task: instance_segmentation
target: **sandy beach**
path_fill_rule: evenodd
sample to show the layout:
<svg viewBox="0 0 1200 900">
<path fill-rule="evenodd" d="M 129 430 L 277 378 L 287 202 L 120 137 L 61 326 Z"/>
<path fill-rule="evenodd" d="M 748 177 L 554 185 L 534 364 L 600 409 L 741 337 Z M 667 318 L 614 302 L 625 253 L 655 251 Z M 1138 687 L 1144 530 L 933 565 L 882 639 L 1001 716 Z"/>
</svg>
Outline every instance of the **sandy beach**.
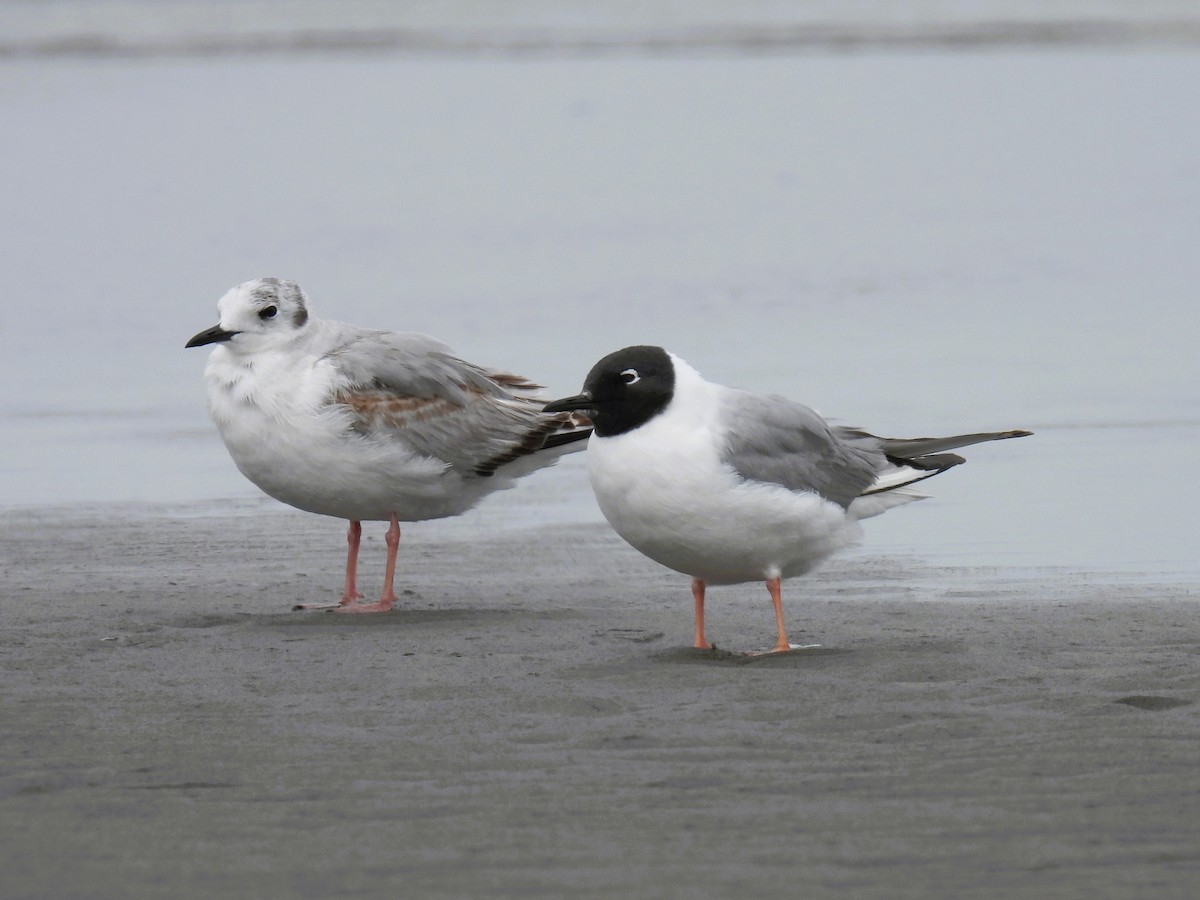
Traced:
<svg viewBox="0 0 1200 900">
<path fill-rule="evenodd" d="M 690 606 L 686 581 L 645 561 L 600 525 L 514 529 L 485 542 L 449 524 L 414 525 L 405 535 L 401 607 L 387 616 L 353 617 L 289 610 L 293 602 L 334 596 L 343 549 L 337 521 L 253 506 L 231 516 L 123 507 L 7 513 L 1 526 L 3 607 L 2 892 L 5 898 L 466 896 L 719 897 L 771 892 L 808 897 L 1193 897 L 1200 882 L 1197 752 L 1200 611 L 1193 586 L 1096 584 L 1085 574 L 937 568 L 888 557 L 854 557 L 787 586 L 787 608 L 795 636 L 822 648 L 758 661 L 689 649 Z M 750 650 L 771 640 L 769 604 L 754 584 L 711 592 L 710 637 L 720 646 Z M 364 585 L 377 583 L 383 543 L 371 530 L 364 546 Z"/>
</svg>

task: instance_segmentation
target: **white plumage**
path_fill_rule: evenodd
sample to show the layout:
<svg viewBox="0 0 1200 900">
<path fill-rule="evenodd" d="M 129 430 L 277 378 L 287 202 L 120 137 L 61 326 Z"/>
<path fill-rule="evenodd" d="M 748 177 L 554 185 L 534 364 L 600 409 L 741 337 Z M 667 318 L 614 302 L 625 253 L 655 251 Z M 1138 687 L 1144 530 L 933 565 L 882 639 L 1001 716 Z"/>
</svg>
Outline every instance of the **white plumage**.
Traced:
<svg viewBox="0 0 1200 900">
<path fill-rule="evenodd" d="M 548 404 L 549 411 L 584 410 L 596 427 L 588 447 L 588 472 L 600 509 L 618 534 L 647 557 L 692 577 L 696 611 L 695 646 L 708 647 L 702 619 L 706 585 L 764 580 L 775 604 L 778 635 L 775 651 L 789 650 L 783 622 L 780 580 L 808 572 L 859 536 L 858 521 L 927 496 L 911 486 L 964 460 L 944 451 L 959 446 L 1029 434 L 1021 430 L 930 439 L 884 439 L 856 429 L 834 428 L 809 408 L 780 397 L 764 396 L 708 382 L 684 361 L 658 347 L 638 346 L 617 351 L 598 362 L 587 376 L 582 394 Z"/>
<path fill-rule="evenodd" d="M 422 334 L 377 331 L 314 317 L 299 285 L 277 279 L 256 279 L 233 288 L 218 301 L 219 324 L 191 338 L 187 347 L 216 344 L 205 371 L 209 411 L 239 471 L 270 496 L 302 510 L 351 520 L 346 587 L 338 607 L 343 611 L 381 611 L 390 608 L 399 523 L 459 515 L 494 491 L 511 487 L 520 476 L 552 463 L 564 452 L 581 449 L 589 430 L 578 416 L 543 413 L 538 386 L 518 376 L 486 369 L 457 358 L 445 345 Z M 362 520 L 389 521 L 389 553 L 384 595 L 378 604 L 356 605 L 355 567 Z"/>
</svg>

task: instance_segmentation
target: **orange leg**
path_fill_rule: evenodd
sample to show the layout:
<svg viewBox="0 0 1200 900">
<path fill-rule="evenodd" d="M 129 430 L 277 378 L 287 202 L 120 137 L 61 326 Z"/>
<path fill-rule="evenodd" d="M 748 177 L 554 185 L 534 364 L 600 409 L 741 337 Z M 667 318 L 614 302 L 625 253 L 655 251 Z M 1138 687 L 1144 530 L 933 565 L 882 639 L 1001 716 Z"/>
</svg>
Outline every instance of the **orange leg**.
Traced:
<svg viewBox="0 0 1200 900">
<path fill-rule="evenodd" d="M 781 652 L 790 650 L 791 646 L 787 638 L 784 623 L 781 594 L 781 580 L 778 576 L 767 580 L 766 585 L 774 605 L 778 635 L 777 642 L 771 652 Z"/>
<path fill-rule="evenodd" d="M 704 626 L 704 614 L 705 584 L 703 580 L 696 578 L 692 580 L 692 592 L 694 600 L 695 614 L 695 630 L 694 647 L 701 649 L 711 649 L 711 645 L 706 641 Z"/>
<path fill-rule="evenodd" d="M 334 609 L 336 613 L 369 613 L 389 611 L 396 599 L 394 591 L 394 580 L 397 556 L 401 533 L 396 515 L 392 514 L 385 538 L 387 546 L 387 557 L 384 584 L 384 589 L 378 602 L 371 604 L 354 604 L 347 600 Z M 347 590 L 351 587 L 351 576 L 348 570 Z"/>
</svg>

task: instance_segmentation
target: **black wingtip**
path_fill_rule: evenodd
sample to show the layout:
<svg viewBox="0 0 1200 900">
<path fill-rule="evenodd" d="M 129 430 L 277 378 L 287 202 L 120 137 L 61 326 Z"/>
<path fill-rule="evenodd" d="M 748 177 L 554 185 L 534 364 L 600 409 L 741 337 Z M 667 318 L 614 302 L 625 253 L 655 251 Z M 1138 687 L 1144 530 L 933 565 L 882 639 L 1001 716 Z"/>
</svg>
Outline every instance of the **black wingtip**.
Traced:
<svg viewBox="0 0 1200 900">
<path fill-rule="evenodd" d="M 928 471 L 932 474 L 937 474 L 950 468 L 965 463 L 966 459 L 958 454 L 950 453 L 938 453 L 917 457 L 902 457 L 890 455 L 886 455 L 887 460 L 894 465 L 902 467 L 907 467 L 923 471 Z"/>
<path fill-rule="evenodd" d="M 483 477 L 490 477 L 502 466 L 523 457 L 543 450 L 557 448 L 587 439 L 592 434 L 592 427 L 580 424 L 582 417 L 574 417 L 575 430 L 563 432 L 552 431 L 568 423 L 562 420 L 548 420 L 539 428 L 531 432 L 518 444 L 508 451 L 482 463 L 474 469 L 474 474 Z"/>
<path fill-rule="evenodd" d="M 542 449 L 550 449 L 571 444 L 581 440 L 586 440 L 592 435 L 592 428 L 583 428 L 576 431 L 558 433 L 552 434 L 545 442 Z"/>
</svg>

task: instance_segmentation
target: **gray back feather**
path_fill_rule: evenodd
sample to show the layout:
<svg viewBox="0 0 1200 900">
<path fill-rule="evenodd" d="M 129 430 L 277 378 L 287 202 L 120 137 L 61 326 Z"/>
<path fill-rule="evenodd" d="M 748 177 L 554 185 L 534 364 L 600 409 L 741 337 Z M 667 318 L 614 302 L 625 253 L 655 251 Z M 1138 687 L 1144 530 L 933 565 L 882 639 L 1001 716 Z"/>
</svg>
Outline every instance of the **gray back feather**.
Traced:
<svg viewBox="0 0 1200 900">
<path fill-rule="evenodd" d="M 729 389 L 722 397 L 721 418 L 728 430 L 727 446 L 723 460 L 744 478 L 782 486 L 793 491 L 813 491 L 845 508 L 875 481 L 876 474 L 888 465 L 878 439 L 864 433 L 837 434 L 814 410 L 785 398 Z"/>
<path fill-rule="evenodd" d="M 500 396 L 505 392 L 488 374 L 486 370 L 456 357 L 448 346 L 425 334 L 357 330 L 356 329 L 325 354 L 338 368 L 351 385 L 385 389 L 402 396 L 440 398 L 461 402 L 466 399 L 465 392 L 469 390 Z"/>
</svg>

